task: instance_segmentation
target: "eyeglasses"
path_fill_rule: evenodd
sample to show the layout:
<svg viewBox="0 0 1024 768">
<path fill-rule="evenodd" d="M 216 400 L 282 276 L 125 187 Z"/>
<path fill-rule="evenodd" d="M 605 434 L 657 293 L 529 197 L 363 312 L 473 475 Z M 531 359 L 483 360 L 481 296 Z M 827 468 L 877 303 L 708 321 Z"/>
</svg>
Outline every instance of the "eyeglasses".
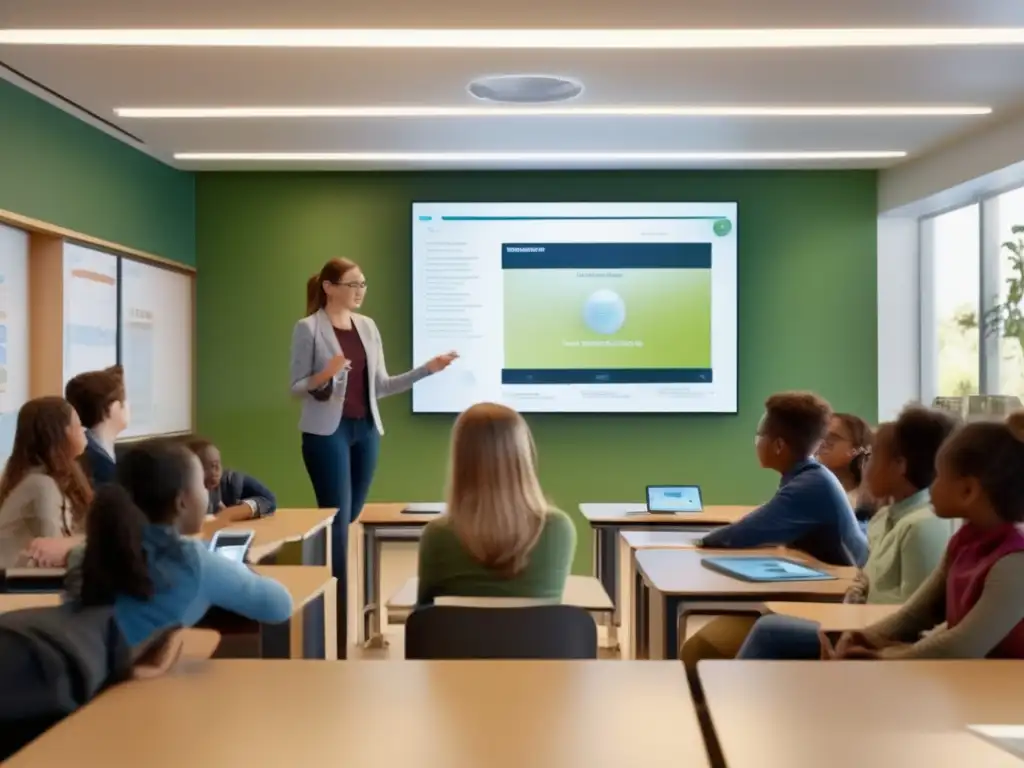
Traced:
<svg viewBox="0 0 1024 768">
<path fill-rule="evenodd" d="M 367 283 L 365 280 L 360 282 L 350 282 L 334 283 L 337 285 L 341 286 L 355 290 L 365 290 L 367 287 Z"/>
</svg>

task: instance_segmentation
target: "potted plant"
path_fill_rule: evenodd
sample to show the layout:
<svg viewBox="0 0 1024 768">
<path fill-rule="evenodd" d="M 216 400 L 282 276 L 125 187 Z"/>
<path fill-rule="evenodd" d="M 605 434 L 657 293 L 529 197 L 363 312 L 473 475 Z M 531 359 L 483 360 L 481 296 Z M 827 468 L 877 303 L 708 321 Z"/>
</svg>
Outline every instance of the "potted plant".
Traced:
<svg viewBox="0 0 1024 768">
<path fill-rule="evenodd" d="M 1021 305 L 1024 300 L 1024 225 L 1016 225 L 1011 228 L 1013 239 L 1002 244 L 1002 248 L 1007 254 L 1007 263 L 1010 268 L 1009 276 L 1005 281 L 1007 287 L 1005 299 L 987 310 L 981 320 L 981 331 L 986 336 L 997 333 L 1001 334 L 1003 338 L 1014 339 L 1024 353 L 1024 312 Z M 979 328 L 979 319 L 975 312 L 967 312 L 957 318 L 958 325 L 963 329 Z"/>
</svg>

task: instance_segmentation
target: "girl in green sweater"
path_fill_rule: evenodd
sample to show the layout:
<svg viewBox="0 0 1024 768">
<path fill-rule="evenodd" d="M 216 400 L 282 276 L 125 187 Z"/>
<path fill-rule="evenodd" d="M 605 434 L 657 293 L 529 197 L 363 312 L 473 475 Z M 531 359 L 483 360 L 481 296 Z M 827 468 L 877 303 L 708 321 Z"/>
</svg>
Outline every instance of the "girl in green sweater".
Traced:
<svg viewBox="0 0 1024 768">
<path fill-rule="evenodd" d="M 560 600 L 575 552 L 576 532 L 569 516 L 552 506 L 545 497 L 536 474 L 536 449 L 526 421 L 514 410 L 495 403 L 479 403 L 462 413 L 454 425 L 452 436 L 446 514 L 425 527 L 419 546 L 418 603 L 426 604 L 441 596 L 542 598 L 554 601 Z"/>
</svg>

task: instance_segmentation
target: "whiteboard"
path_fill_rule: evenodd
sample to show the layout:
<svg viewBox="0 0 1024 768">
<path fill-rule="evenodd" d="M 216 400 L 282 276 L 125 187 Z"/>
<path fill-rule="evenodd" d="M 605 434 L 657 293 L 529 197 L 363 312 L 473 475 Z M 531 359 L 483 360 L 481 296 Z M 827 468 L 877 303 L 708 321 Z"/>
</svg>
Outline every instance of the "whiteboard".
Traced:
<svg viewBox="0 0 1024 768">
<path fill-rule="evenodd" d="M 18 410 L 27 401 L 29 393 L 28 318 L 28 282 L 27 278 L 29 245 L 28 233 L 0 224 L 0 469 L 7 462 L 13 443 Z"/>
<path fill-rule="evenodd" d="M 104 369 L 117 363 L 117 301 L 118 297 L 117 274 L 118 259 L 114 255 L 66 242 L 63 251 L 63 379 L 65 383 L 79 373 Z"/>
<path fill-rule="evenodd" d="M 121 273 L 121 356 L 130 411 L 130 424 L 123 437 L 191 431 L 193 407 L 193 332 L 194 316 L 192 279 L 190 275 L 122 258 Z"/>
</svg>

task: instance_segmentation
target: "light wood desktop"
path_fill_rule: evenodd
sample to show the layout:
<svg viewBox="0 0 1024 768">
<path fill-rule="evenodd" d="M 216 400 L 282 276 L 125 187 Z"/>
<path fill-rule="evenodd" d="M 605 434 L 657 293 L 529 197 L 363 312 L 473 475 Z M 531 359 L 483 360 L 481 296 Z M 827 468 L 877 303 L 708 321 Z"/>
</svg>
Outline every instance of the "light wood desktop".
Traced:
<svg viewBox="0 0 1024 768">
<path fill-rule="evenodd" d="M 902 606 L 896 605 L 879 605 L 806 602 L 787 602 L 771 601 L 764 604 L 766 612 L 816 622 L 824 632 L 860 631 L 871 625 L 888 617 L 897 611 Z"/>
<path fill-rule="evenodd" d="M 634 609 L 634 630 L 636 655 L 641 658 L 661 659 L 677 657 L 678 617 L 694 611 L 761 613 L 761 604 L 767 601 L 808 600 L 822 602 L 840 602 L 853 581 L 857 569 L 831 567 L 818 562 L 801 553 L 772 548 L 756 550 L 643 549 L 635 553 L 639 592 Z M 756 554 L 791 557 L 827 571 L 839 578 L 826 581 L 778 582 L 755 583 L 733 578 L 703 565 L 702 558 L 713 555 L 740 556 Z"/>
<path fill-rule="evenodd" d="M 610 613 L 613 609 L 612 602 L 601 584 L 595 577 L 570 575 L 567 580 L 562 599 L 563 604 L 578 606 L 592 613 Z M 418 579 L 414 577 L 406 581 L 401 589 L 386 602 L 389 624 L 404 624 L 410 612 L 415 608 L 417 596 Z"/>
<path fill-rule="evenodd" d="M 149 681 L 127 683 L 106 692 L 78 713 L 59 724 L 6 763 L 4 768 L 32 768 L 61 765 L 77 754 L 83 766 L 177 768 L 190 765 L 259 768 L 330 765 L 436 768 L 611 768 L 621 766 L 708 767 L 706 752 L 682 666 L 677 663 L 542 662 L 522 661 L 352 663 L 214 661 L 186 666 L 172 674 Z M 130 748 L 110 732 L 115 725 L 119 732 L 140 735 Z M 616 701 L 616 716 L 608 717 L 608 701 Z"/>
<path fill-rule="evenodd" d="M 61 593 L 20 593 L 0 594 L 0 614 L 20 610 L 32 608 L 53 607 L 61 604 L 62 600 Z"/>
<path fill-rule="evenodd" d="M 255 633 L 248 629 L 252 624 L 226 612 L 212 611 L 200 625 L 217 629 L 224 635 L 220 655 L 271 658 L 336 658 L 336 640 L 334 633 L 338 618 L 334 615 L 336 583 L 328 566 L 296 566 L 272 565 L 252 567 L 256 573 L 280 582 L 292 597 L 293 613 L 290 621 L 280 625 L 257 624 Z"/>
<path fill-rule="evenodd" d="M 626 530 L 656 529 L 661 530 L 673 529 L 704 533 L 737 521 L 752 510 L 751 506 L 716 505 L 706 506 L 700 513 L 658 514 L 647 513 L 646 503 L 580 503 L 579 510 L 593 530 L 594 553 L 593 557 L 595 574 L 602 583 L 615 604 L 615 609 L 608 627 L 612 647 L 618 645 L 618 632 L 623 623 L 623 607 L 619 603 L 622 562 L 619 555 L 619 534 Z"/>
<path fill-rule="evenodd" d="M 225 526 L 213 518 L 209 518 L 203 523 L 202 538 L 209 540 L 218 529 L 253 530 L 254 536 L 249 555 L 250 562 L 257 563 L 271 562 L 285 544 L 302 543 L 301 563 L 305 565 L 330 565 L 329 552 L 329 531 L 336 509 L 278 509 L 273 516 L 241 521 Z"/>
<path fill-rule="evenodd" d="M 1019 661 L 980 660 L 976 661 L 770 662 L 703 661 L 697 665 L 713 727 L 729 768 L 843 768 L 925 766 L 932 768 L 1020 768 L 1022 762 L 969 733 L 967 725 L 990 723 L 1024 723 L 1024 665 Z"/>
</svg>

